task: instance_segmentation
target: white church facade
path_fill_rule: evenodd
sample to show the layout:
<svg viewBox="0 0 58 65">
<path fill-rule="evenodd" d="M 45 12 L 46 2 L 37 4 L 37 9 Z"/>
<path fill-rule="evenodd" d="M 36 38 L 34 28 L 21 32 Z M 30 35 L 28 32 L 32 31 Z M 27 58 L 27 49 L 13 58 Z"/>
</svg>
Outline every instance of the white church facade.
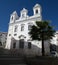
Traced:
<svg viewBox="0 0 58 65">
<path fill-rule="evenodd" d="M 42 46 L 41 41 L 32 41 L 32 39 L 31 39 L 29 34 L 28 33 L 30 30 L 32 25 L 35 25 L 35 21 L 41 21 L 42 19 L 42 15 L 41 14 L 42 10 L 40 5 L 38 4 L 36 4 L 33 8 L 33 16 L 28 16 L 28 10 L 24 8 L 20 11 L 20 17 L 18 16 L 16 11 L 13 12 L 10 17 L 10 21 L 9 26 L 7 38 L 6 48 L 9 49 L 19 49 L 19 53 L 21 51 L 23 53 L 27 55 L 41 55 L 42 53 L 41 54 L 42 50 Z M 45 43 L 45 53 L 48 54 L 50 53 L 50 48 L 49 47 L 50 45 L 48 40 L 47 42 L 48 44 Z M 34 32 L 36 33 L 35 30 Z"/>
</svg>

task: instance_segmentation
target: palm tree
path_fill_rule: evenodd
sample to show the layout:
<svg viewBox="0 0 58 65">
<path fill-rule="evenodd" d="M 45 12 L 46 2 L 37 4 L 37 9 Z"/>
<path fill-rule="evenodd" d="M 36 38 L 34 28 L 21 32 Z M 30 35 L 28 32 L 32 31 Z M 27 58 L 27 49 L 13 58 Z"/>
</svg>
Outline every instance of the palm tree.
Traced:
<svg viewBox="0 0 58 65">
<path fill-rule="evenodd" d="M 36 25 L 33 25 L 31 28 L 31 29 L 29 33 L 33 41 L 34 40 L 39 40 L 37 41 L 41 40 L 42 42 L 42 55 L 43 57 L 45 53 L 44 48 L 44 40 L 48 40 L 52 39 L 52 36 L 54 36 L 55 31 L 51 25 L 50 25 L 48 21 L 36 21 Z"/>
</svg>

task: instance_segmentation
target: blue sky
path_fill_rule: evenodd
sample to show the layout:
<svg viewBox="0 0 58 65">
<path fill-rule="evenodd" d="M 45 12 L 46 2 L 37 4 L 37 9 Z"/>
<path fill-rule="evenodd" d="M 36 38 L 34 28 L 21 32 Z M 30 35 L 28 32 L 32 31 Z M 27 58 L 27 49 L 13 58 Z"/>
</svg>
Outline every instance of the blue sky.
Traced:
<svg viewBox="0 0 58 65">
<path fill-rule="evenodd" d="M 10 19 L 10 15 L 14 10 L 15 12 L 15 9 L 20 17 L 20 10 L 21 12 L 22 8 L 24 8 L 28 9 L 28 13 L 29 11 L 28 15 L 31 15 L 29 16 L 33 15 L 33 9 L 32 11 L 33 6 L 37 3 L 41 5 L 42 9 L 42 16 L 43 20 L 50 20 L 53 27 L 54 26 L 56 31 L 57 29 L 58 31 L 58 0 L 0 0 L 0 31 L 5 32 L 9 31 L 8 30 L 8 24 Z"/>
</svg>

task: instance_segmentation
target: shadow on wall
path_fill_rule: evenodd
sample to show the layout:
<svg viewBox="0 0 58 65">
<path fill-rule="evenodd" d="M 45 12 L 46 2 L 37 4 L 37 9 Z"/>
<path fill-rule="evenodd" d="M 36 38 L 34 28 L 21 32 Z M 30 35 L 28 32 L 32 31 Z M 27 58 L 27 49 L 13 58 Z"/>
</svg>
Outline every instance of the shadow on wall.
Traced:
<svg viewBox="0 0 58 65">
<path fill-rule="evenodd" d="M 32 44 L 30 41 L 26 42 L 26 41 L 22 39 L 21 40 L 17 40 L 13 38 L 12 37 L 11 46 L 10 44 L 11 50 L 10 48 L 11 52 L 12 53 L 17 54 L 18 53 L 22 55 L 31 55 L 29 56 L 33 55 L 31 56 L 36 55 L 42 55 L 41 52 L 41 48 L 40 48 L 36 45 Z M 13 53 L 12 51 L 13 49 Z M 35 44 L 36 44 L 36 43 L 35 42 Z"/>
<path fill-rule="evenodd" d="M 27 42 L 23 40 L 21 41 L 22 40 L 17 40 L 13 38 L 12 37 L 11 41 L 12 39 L 10 47 L 12 48 L 10 50 L 12 54 L 15 53 L 13 54 L 17 54 L 17 53 L 22 55 L 26 55 L 29 56 L 27 55 L 33 56 L 37 55 L 38 56 L 42 55 L 42 48 L 40 48 L 36 45 L 33 44 L 32 45 L 30 41 Z M 45 55 L 49 55 L 49 52 L 45 54 Z M 37 44 L 39 44 L 38 42 Z M 35 42 L 35 44 L 36 44 L 36 43 Z"/>
<path fill-rule="evenodd" d="M 3 51 L 3 53 L 8 54 L 15 55 L 19 55 L 32 56 L 41 56 L 42 54 L 42 48 L 39 48 L 38 45 L 31 44 L 30 41 L 27 42 L 23 40 L 23 42 L 19 40 L 15 40 L 14 38 L 10 39 L 12 40 L 10 47 L 12 48 L 9 50 L 5 49 L 5 51 Z M 49 55 L 50 52 L 45 51 L 46 54 L 44 55 Z M 35 41 L 35 44 L 40 44 L 39 42 L 37 43 Z M 45 49 L 49 50 L 48 49 L 47 46 Z M 50 48 L 52 47 L 51 45 Z M 20 44 L 20 42 L 21 42 L 21 43 Z M 53 48 L 54 48 L 54 47 L 53 46 Z"/>
</svg>

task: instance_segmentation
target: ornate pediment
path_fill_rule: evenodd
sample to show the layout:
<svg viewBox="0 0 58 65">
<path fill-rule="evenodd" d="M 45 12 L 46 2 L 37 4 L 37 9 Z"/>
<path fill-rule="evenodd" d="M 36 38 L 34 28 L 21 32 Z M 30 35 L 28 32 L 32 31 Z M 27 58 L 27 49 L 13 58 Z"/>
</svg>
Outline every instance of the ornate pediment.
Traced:
<svg viewBox="0 0 58 65">
<path fill-rule="evenodd" d="M 22 35 L 20 35 L 19 38 L 22 39 L 26 38 L 26 36 Z"/>
</svg>

